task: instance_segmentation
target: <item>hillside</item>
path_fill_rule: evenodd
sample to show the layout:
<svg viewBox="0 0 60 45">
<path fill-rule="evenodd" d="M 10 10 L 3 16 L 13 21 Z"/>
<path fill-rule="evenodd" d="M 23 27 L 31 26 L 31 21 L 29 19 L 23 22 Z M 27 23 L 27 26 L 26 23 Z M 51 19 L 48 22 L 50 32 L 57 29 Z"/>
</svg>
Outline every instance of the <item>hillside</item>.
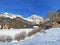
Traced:
<svg viewBox="0 0 60 45">
<path fill-rule="evenodd" d="M 0 16 L 0 29 L 9 29 L 13 28 L 13 29 L 26 28 L 33 28 L 33 26 L 37 24 L 37 25 L 41 25 L 39 24 L 43 23 L 43 18 L 38 16 L 39 15 L 34 15 L 28 18 L 24 18 L 23 16 L 14 14 L 9 13 L 5 12 L 6 13 L 1 13 Z M 31 22 L 31 20 L 32 20 L 32 21 Z"/>
<path fill-rule="evenodd" d="M 60 15 L 58 10 L 54 15 L 53 15 L 52 14 L 51 18 L 45 18 L 45 19 L 42 17 L 38 15 L 33 15 L 27 18 L 24 18 L 23 16 L 15 14 L 7 13 L 8 12 L 2 13 L 0 13 L 0 29 L 9 29 L 13 28 L 14 29 L 27 28 L 33 28 L 33 26 L 37 26 L 41 29 L 40 30 L 45 28 L 48 24 L 52 27 L 57 26 L 59 25 L 60 19 L 59 21 L 60 17 L 59 15 Z M 55 23 L 56 25 L 54 25 Z M 57 23 L 58 23 L 58 24 L 57 24 Z"/>
<path fill-rule="evenodd" d="M 28 27 L 27 28 L 29 27 L 30 29 L 32 26 L 33 25 L 29 24 L 27 20 L 25 20 L 20 16 L 13 14 L 7 13 L 4 13 L 0 14 L 0 28 L 3 29 L 7 29 L 14 28 L 15 29 L 24 28 Z"/>
</svg>

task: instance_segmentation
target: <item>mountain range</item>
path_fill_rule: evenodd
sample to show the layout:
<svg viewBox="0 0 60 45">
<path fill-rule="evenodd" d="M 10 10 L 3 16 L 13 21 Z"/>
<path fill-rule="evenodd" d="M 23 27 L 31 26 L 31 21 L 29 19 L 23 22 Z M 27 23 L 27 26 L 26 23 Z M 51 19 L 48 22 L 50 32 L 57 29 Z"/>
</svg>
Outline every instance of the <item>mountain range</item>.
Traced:
<svg viewBox="0 0 60 45">
<path fill-rule="evenodd" d="M 32 28 L 34 24 L 35 26 L 37 24 L 38 25 L 44 22 L 44 18 L 40 16 L 36 15 L 33 15 L 27 18 L 22 17 L 24 16 L 13 14 L 9 13 L 5 12 L 6 13 L 0 13 L 0 27 L 1 29 L 5 29 L 9 28 L 7 29 L 13 28 L 17 29 L 22 28 Z"/>
</svg>

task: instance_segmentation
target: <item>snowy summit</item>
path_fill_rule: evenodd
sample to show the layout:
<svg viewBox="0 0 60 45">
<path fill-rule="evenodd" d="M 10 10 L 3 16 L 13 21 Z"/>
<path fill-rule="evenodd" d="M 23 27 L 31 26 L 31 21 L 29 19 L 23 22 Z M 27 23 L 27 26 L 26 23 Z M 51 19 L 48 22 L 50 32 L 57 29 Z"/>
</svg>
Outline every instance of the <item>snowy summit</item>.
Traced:
<svg viewBox="0 0 60 45">
<path fill-rule="evenodd" d="M 8 17 L 12 19 L 17 17 L 21 17 L 22 19 L 22 16 L 20 15 L 13 14 L 6 12 L 1 14 L 0 13 L 0 17 Z"/>
<path fill-rule="evenodd" d="M 29 17 L 28 16 L 28 20 L 30 20 L 34 23 L 32 24 L 41 24 L 43 21 L 43 17 L 37 15 L 33 15 Z"/>
<path fill-rule="evenodd" d="M 21 15 L 13 14 L 6 12 L 5 13 L 1 13 L 0 16 L 1 17 L 8 18 L 6 17 L 13 19 L 17 17 L 19 17 L 25 20 L 27 20 L 27 21 L 32 23 L 33 24 L 39 24 L 43 23 L 43 17 L 37 15 L 33 15 L 29 17 L 25 18 Z"/>
</svg>

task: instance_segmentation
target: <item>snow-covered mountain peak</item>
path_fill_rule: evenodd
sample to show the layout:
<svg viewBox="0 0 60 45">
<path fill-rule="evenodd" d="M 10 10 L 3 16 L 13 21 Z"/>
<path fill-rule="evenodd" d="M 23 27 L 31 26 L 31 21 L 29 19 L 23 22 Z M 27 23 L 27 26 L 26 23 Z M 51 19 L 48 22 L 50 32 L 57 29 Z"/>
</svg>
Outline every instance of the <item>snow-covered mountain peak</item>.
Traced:
<svg viewBox="0 0 60 45">
<path fill-rule="evenodd" d="M 6 15 L 10 13 L 6 12 L 3 14 L 7 14 Z"/>
<path fill-rule="evenodd" d="M 33 14 L 35 15 L 30 16 L 29 18 L 34 20 L 35 19 L 42 19 L 44 18 L 40 16 Z"/>
<path fill-rule="evenodd" d="M 43 23 L 43 17 L 37 15 L 33 15 L 27 18 L 22 17 L 24 16 L 19 15 L 6 12 L 4 13 L 0 13 L 0 17 L 2 17 L 6 18 L 7 17 L 13 19 L 17 17 L 19 17 L 23 19 L 23 20 L 27 20 L 27 21 L 32 23 L 35 24 L 39 24 Z"/>
<path fill-rule="evenodd" d="M 28 21 L 32 22 L 34 24 L 39 24 L 43 23 L 43 17 L 37 15 L 33 15 L 29 17 L 28 16 Z"/>
<path fill-rule="evenodd" d="M 1 12 L 0 17 L 8 17 L 12 19 L 18 17 L 23 18 L 23 16 L 19 15 L 13 14 L 6 12 L 3 13 L 2 14 Z"/>
<path fill-rule="evenodd" d="M 38 15 L 33 14 L 32 17 L 38 17 Z"/>
</svg>

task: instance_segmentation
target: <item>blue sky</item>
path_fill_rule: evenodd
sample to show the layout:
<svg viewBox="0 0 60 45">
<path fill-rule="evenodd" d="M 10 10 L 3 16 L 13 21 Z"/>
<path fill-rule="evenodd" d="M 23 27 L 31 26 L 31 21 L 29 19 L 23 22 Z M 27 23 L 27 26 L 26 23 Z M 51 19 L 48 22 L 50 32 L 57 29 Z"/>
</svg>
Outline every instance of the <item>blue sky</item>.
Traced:
<svg viewBox="0 0 60 45">
<path fill-rule="evenodd" d="M 51 10 L 55 10 L 55 11 L 59 9 L 60 9 L 60 0 L 0 0 L 0 12 L 6 12 L 18 14 L 23 15 L 25 17 L 31 16 L 33 14 L 39 15 L 45 17 L 48 11 Z"/>
</svg>

